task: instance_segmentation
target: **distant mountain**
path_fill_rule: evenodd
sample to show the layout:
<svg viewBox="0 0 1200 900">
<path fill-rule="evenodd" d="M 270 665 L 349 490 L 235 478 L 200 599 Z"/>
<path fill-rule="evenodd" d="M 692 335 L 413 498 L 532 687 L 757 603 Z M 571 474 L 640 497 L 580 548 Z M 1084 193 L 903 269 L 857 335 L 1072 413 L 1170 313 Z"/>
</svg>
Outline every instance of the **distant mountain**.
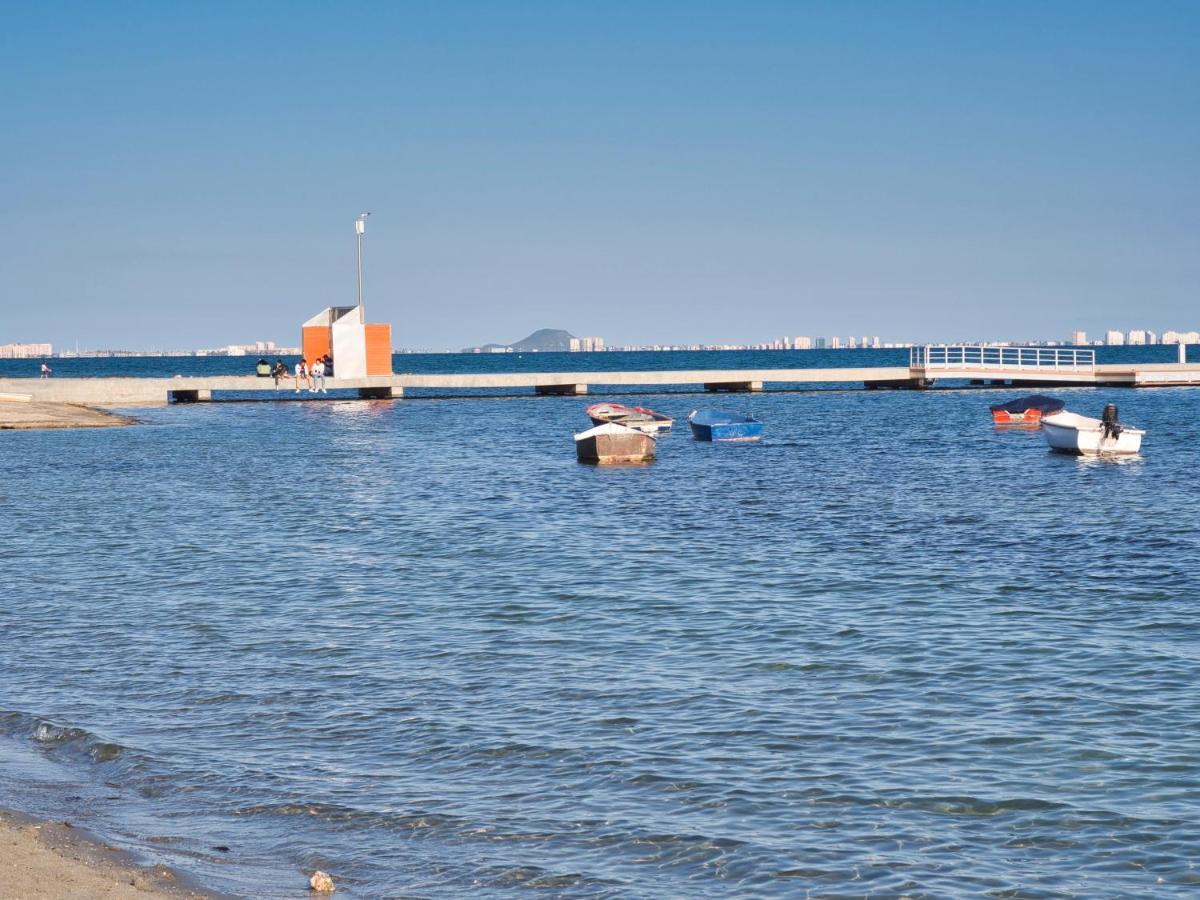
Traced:
<svg viewBox="0 0 1200 900">
<path fill-rule="evenodd" d="M 570 340 L 573 336 L 567 331 L 559 329 L 540 329 L 525 338 L 512 344 L 513 349 L 518 352 L 539 351 L 543 352 L 554 351 L 570 351 Z"/>
<path fill-rule="evenodd" d="M 570 341 L 574 336 L 567 331 L 560 329 L 539 329 L 528 336 L 511 344 L 485 344 L 478 348 L 465 348 L 464 352 L 473 352 L 477 349 L 486 352 L 511 348 L 515 352 L 548 352 L 561 351 L 565 352 L 570 350 Z"/>
</svg>

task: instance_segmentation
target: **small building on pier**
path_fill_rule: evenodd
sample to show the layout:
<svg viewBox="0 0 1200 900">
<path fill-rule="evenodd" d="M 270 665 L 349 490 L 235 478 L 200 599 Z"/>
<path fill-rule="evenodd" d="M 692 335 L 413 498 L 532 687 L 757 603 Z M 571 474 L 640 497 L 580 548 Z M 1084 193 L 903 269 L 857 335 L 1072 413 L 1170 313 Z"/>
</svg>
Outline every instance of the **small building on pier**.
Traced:
<svg viewBox="0 0 1200 900">
<path fill-rule="evenodd" d="M 305 322 L 302 327 L 302 355 L 309 363 L 327 354 L 333 359 L 333 374 L 339 378 L 359 378 L 371 376 L 386 376 L 392 374 L 391 325 L 384 323 L 365 324 L 361 306 L 328 307 Z"/>
</svg>

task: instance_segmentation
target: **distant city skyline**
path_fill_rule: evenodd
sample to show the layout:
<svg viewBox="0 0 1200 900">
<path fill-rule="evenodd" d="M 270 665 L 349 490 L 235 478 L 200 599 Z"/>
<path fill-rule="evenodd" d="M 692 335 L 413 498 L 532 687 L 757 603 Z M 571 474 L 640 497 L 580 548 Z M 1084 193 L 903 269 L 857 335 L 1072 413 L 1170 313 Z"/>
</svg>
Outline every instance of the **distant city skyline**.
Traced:
<svg viewBox="0 0 1200 900">
<path fill-rule="evenodd" d="M 0 76 L 7 89 L 0 159 L 0 292 L 2 340 L 135 347 L 232 344 L 251 334 L 294 345 L 302 321 L 329 305 L 355 302 L 355 216 L 373 211 L 365 241 L 365 303 L 372 321 L 391 322 L 398 346 L 459 348 L 556 321 L 619 344 L 757 342 L 761 335 L 879 333 L 901 341 L 1013 338 L 1181 321 L 1200 304 L 1200 4 L 824 4 L 760 2 L 736 5 L 556 4 L 355 5 L 120 6 L 68 2 L 7 8 Z"/>
<path fill-rule="evenodd" d="M 564 352 L 596 352 L 634 350 L 667 351 L 696 350 L 768 350 L 883 349 L 907 348 L 915 345 L 944 343 L 935 341 L 896 341 L 873 335 L 786 335 L 772 339 L 741 344 L 726 342 L 661 342 L 649 344 L 613 344 L 601 336 L 571 337 Z M 205 348 L 137 349 L 126 347 L 55 348 L 51 343 L 16 343 L 0 344 L 0 359 L 29 359 L 48 356 L 133 355 L 183 355 L 274 356 L 299 354 L 301 348 L 266 340 Z M 1200 330 L 1167 329 L 1159 333 L 1151 329 L 1105 330 L 1102 337 L 1090 337 L 1087 332 L 1077 329 L 1062 338 L 1032 338 L 1021 341 L 998 338 L 980 338 L 952 343 L 971 345 L 1044 345 L 1114 346 L 1200 344 Z M 521 351 L 510 345 L 490 344 L 461 349 L 394 347 L 395 352 L 483 353 L 540 352 L 536 349 Z"/>
</svg>

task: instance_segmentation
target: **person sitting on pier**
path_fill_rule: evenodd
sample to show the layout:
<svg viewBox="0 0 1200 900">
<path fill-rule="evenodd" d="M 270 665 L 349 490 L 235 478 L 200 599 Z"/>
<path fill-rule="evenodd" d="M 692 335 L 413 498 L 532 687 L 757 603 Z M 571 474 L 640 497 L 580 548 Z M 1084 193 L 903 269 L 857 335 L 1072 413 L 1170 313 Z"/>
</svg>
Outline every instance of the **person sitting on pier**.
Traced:
<svg viewBox="0 0 1200 900">
<path fill-rule="evenodd" d="M 326 353 L 322 359 L 325 369 L 325 375 L 332 378 L 334 374 L 333 367 L 333 360 L 330 354 Z"/>
<path fill-rule="evenodd" d="M 256 364 L 256 377 L 269 377 L 271 374 L 271 370 L 270 365 L 265 358 L 260 358 Z"/>
<path fill-rule="evenodd" d="M 318 357 L 313 364 L 311 369 L 313 389 L 314 392 L 328 393 L 325 384 L 325 364 L 322 357 Z"/>
<path fill-rule="evenodd" d="M 276 389 L 278 389 L 281 381 L 287 377 L 288 373 L 288 369 L 281 359 L 277 358 L 274 365 L 272 372 Z"/>
<path fill-rule="evenodd" d="M 295 375 L 295 393 L 300 393 L 301 384 L 302 380 L 307 383 L 308 381 L 308 370 L 306 362 L 302 357 L 296 364 L 294 369 Z"/>
</svg>

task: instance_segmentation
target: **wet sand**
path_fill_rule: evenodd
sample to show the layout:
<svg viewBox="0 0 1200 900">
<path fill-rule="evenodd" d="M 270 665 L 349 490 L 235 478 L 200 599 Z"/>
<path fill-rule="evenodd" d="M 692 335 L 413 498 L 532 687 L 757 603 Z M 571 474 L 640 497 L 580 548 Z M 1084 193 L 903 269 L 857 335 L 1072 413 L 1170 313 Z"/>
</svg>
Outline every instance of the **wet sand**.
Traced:
<svg viewBox="0 0 1200 900">
<path fill-rule="evenodd" d="M 175 900 L 211 897 L 181 883 L 171 870 L 162 866 L 141 867 L 130 862 L 117 851 L 97 841 L 86 833 L 63 822 L 37 822 L 9 812 L 0 812 L 0 897 L 19 897 L 23 900 Z"/>
<path fill-rule="evenodd" d="M 28 429 L 109 427 L 133 424 L 136 420 L 89 407 L 71 404 L 19 401 L 0 399 L 0 429 Z"/>
</svg>

